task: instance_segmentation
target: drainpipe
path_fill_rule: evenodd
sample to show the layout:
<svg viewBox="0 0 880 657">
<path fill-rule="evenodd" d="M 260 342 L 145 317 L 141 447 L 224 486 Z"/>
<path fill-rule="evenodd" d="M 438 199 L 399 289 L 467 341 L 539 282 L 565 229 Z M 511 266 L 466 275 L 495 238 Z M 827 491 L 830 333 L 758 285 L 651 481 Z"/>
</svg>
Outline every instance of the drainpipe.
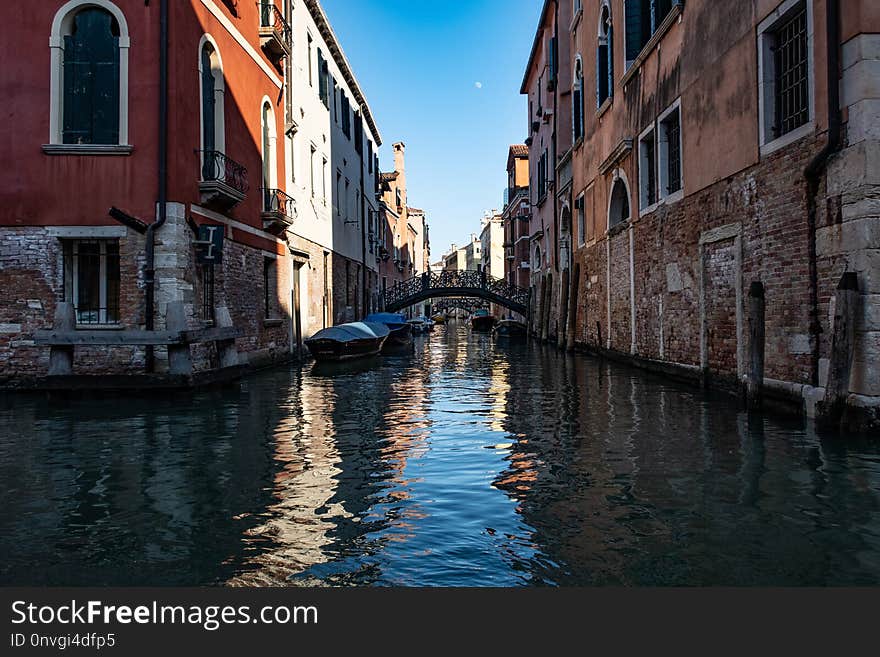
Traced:
<svg viewBox="0 0 880 657">
<path fill-rule="evenodd" d="M 158 137 L 158 202 L 159 214 L 158 219 L 147 227 L 145 250 L 145 329 L 149 331 L 154 330 L 155 279 L 155 233 L 167 220 L 167 178 L 168 118 L 168 91 L 167 87 L 168 71 L 168 0 L 160 0 L 159 70 Z M 152 372 L 155 366 L 153 346 L 146 346 L 146 372 Z"/>
<path fill-rule="evenodd" d="M 826 144 L 807 166 L 804 172 L 807 188 L 808 250 L 810 286 L 810 325 L 812 356 L 811 371 L 811 382 L 813 386 L 819 386 L 820 335 L 822 331 L 819 315 L 817 254 L 816 245 L 817 215 L 817 199 L 821 177 L 825 171 L 829 159 L 840 147 L 841 120 L 839 87 L 840 45 L 840 13 L 839 0 L 826 0 L 826 39 L 828 136 Z"/>
</svg>

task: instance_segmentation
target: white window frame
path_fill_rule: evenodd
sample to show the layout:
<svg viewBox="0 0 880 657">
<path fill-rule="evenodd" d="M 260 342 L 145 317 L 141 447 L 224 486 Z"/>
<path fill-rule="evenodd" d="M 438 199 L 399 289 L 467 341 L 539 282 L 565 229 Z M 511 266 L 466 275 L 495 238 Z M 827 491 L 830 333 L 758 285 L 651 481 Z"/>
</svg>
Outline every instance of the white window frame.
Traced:
<svg viewBox="0 0 880 657">
<path fill-rule="evenodd" d="M 59 148 L 43 148 L 47 152 L 63 152 L 63 154 L 83 153 L 96 154 L 104 153 L 111 154 L 131 152 L 129 137 L 129 60 L 130 38 L 127 22 L 121 9 L 108 0 L 69 0 L 54 14 L 49 41 L 50 53 L 50 84 L 49 139 L 47 146 L 55 146 Z M 64 36 L 69 34 L 75 15 L 79 10 L 88 7 L 97 7 L 107 11 L 116 19 L 119 29 L 119 135 L 117 144 L 63 144 L 63 104 L 64 88 L 63 65 Z"/>
<path fill-rule="evenodd" d="M 638 139 L 639 212 L 640 215 L 650 213 L 658 207 L 662 200 L 660 193 L 659 159 L 659 132 L 654 121 L 648 127 L 643 130 Z M 656 200 L 652 203 L 648 203 L 648 166 L 654 166 L 654 182 L 658 189 L 654 189 Z M 647 162 L 645 142 L 650 135 L 654 141 L 654 153 L 653 162 Z"/>
<path fill-rule="evenodd" d="M 575 200 L 574 206 L 576 217 L 578 232 L 578 245 L 582 247 L 586 244 L 586 215 L 585 208 L 586 190 L 583 190 Z"/>
<path fill-rule="evenodd" d="M 197 53 L 198 71 L 199 127 L 200 159 L 200 173 L 204 164 L 204 106 L 202 90 L 202 53 L 205 45 L 210 42 L 217 60 L 217 69 L 214 76 L 214 88 L 215 110 L 214 115 L 215 137 L 215 147 L 216 151 L 225 155 L 226 151 L 225 144 L 225 113 L 224 109 L 225 97 L 225 78 L 222 57 L 218 46 L 215 40 L 211 35 L 206 33 L 200 39 Z"/>
<path fill-rule="evenodd" d="M 623 224 L 631 223 L 634 217 L 638 215 L 634 211 L 632 200 L 632 192 L 630 184 L 625 172 L 620 167 L 614 170 L 610 187 L 608 189 L 608 198 L 606 212 L 606 233 Z M 613 190 L 618 181 L 622 183 L 626 192 L 627 201 L 629 212 L 629 216 L 612 225 L 611 220 L 611 213 L 613 202 Z"/>
<path fill-rule="evenodd" d="M 263 176 L 268 178 L 267 183 L 270 189 L 278 189 L 277 141 L 277 132 L 275 112 L 271 101 L 268 96 L 264 96 L 261 102 L 261 137 L 266 131 L 269 149 L 268 160 L 269 171 L 265 172 L 269 176 Z M 267 115 L 266 108 L 268 107 L 269 124 L 266 123 Z M 264 156 L 263 161 L 265 161 L 265 153 Z M 261 142 L 261 150 L 263 146 Z"/>
<path fill-rule="evenodd" d="M 815 101 L 815 78 L 813 0 L 785 0 L 757 26 L 759 125 L 759 136 L 760 154 L 764 156 L 782 148 L 814 132 L 816 128 Z M 771 48 L 773 44 L 772 34 L 776 31 L 787 14 L 802 2 L 806 4 L 807 30 L 807 56 L 808 78 L 809 116 L 805 124 L 781 136 L 774 138 L 772 128 L 775 118 L 775 69 L 774 58 Z"/>
<path fill-rule="evenodd" d="M 317 147 L 313 142 L 310 145 L 310 192 L 312 200 L 316 198 L 316 186 L 315 163 L 315 157 L 317 153 Z"/>
<path fill-rule="evenodd" d="M 685 179 L 683 137 L 684 133 L 684 124 L 681 109 L 681 97 L 674 102 L 657 118 L 657 144 L 656 149 L 658 161 L 657 180 L 659 186 L 658 195 L 659 203 L 674 203 L 684 198 Z M 671 194 L 666 191 L 668 186 L 668 138 L 664 125 L 667 118 L 676 111 L 678 112 L 679 129 L 680 187 L 677 191 Z"/>
<path fill-rule="evenodd" d="M 107 321 L 107 246 L 111 241 L 116 243 L 119 249 L 118 239 L 96 238 L 70 239 L 70 301 L 76 309 L 76 324 L 92 327 L 99 326 L 117 326 L 121 324 L 121 309 L 117 307 L 120 318 L 116 321 Z M 79 245 L 83 243 L 97 243 L 99 247 L 99 299 L 98 322 L 80 322 L 79 297 Z M 62 266 L 66 267 L 68 263 L 64 262 Z"/>
</svg>

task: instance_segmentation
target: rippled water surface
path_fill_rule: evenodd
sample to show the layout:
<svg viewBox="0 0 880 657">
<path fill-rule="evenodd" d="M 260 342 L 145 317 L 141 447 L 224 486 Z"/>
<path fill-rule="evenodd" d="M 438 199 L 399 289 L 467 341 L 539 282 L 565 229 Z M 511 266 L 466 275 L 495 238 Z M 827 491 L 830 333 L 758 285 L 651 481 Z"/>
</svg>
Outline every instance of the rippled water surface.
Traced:
<svg viewBox="0 0 880 657">
<path fill-rule="evenodd" d="M 228 389 L 152 399 L 58 400 L 21 396 L 0 399 L 0 584 L 147 585 L 541 585 L 880 584 L 880 445 L 856 438 L 822 439 L 800 425 L 775 418 L 748 419 L 732 401 L 622 366 L 531 345 L 495 346 L 489 338 L 452 324 L 417 342 L 412 352 L 341 368 L 305 367 L 264 372 Z"/>
</svg>

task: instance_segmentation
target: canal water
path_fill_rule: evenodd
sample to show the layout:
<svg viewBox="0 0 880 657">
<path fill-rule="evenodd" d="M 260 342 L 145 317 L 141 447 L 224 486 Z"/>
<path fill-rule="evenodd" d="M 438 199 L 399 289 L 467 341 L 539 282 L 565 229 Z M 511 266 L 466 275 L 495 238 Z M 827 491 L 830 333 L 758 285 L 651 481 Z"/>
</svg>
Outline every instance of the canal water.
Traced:
<svg viewBox="0 0 880 657">
<path fill-rule="evenodd" d="M 296 367 L 260 373 L 229 389 L 155 398 L 65 401 L 23 396 L 0 397 L 0 585 L 442 585 L 875 585 L 880 583 L 880 445 L 854 437 L 825 440 L 800 424 L 771 417 L 748 419 L 731 400 L 622 366 L 535 345 L 498 345 L 458 324 L 437 328 L 404 353 L 343 368 Z"/>
</svg>

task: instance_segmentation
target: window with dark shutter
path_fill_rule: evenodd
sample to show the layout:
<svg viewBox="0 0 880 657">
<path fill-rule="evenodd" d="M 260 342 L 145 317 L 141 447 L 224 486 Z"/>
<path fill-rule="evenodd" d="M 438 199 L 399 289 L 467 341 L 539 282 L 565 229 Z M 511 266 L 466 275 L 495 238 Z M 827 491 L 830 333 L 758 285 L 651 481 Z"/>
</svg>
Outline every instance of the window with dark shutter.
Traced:
<svg viewBox="0 0 880 657">
<path fill-rule="evenodd" d="M 212 69 L 212 47 L 206 43 L 201 52 L 202 66 L 202 114 L 203 136 L 203 151 L 212 152 L 216 150 L 215 108 L 215 80 Z"/>
<path fill-rule="evenodd" d="M 597 77 L 597 107 L 601 107 L 605 101 L 612 96 L 613 90 L 613 33 L 610 13 L 607 4 L 602 7 L 599 42 L 597 49 L 596 73 Z"/>
<path fill-rule="evenodd" d="M 360 114 L 356 112 L 354 126 L 354 144 L 355 150 L 359 155 L 363 153 L 363 122 Z"/>
<path fill-rule="evenodd" d="M 119 27 L 113 16 L 101 8 L 88 8 L 75 15 L 72 33 L 64 38 L 63 143 L 68 144 L 119 144 Z"/>
</svg>

